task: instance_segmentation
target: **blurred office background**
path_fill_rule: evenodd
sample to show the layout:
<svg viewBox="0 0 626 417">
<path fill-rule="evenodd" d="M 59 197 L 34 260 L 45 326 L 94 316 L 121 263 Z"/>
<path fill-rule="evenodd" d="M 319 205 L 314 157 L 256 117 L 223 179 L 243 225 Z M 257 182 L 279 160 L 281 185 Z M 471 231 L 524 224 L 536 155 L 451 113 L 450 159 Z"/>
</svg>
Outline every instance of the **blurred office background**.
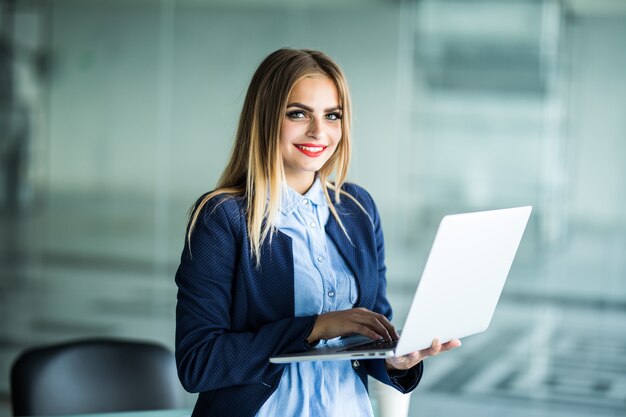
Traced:
<svg viewBox="0 0 626 417">
<path fill-rule="evenodd" d="M 173 348 L 176 289 L 173 278 L 184 237 L 187 210 L 197 196 L 213 188 L 229 154 L 244 93 L 255 67 L 266 54 L 282 46 L 322 49 L 345 69 L 353 94 L 355 152 L 350 178 L 369 189 L 380 207 L 387 244 L 389 295 L 396 308 L 395 324 L 401 326 L 441 215 L 448 213 L 532 204 L 534 211 L 491 327 L 486 333 L 468 338 L 460 350 L 427 361 L 423 382 L 412 395 L 410 415 L 619 416 L 626 415 L 626 151 L 626 1 L 618 0 L 101 0 L 0 0 L 0 317 L 0 415 L 10 414 L 8 374 L 12 360 L 26 347 L 88 336 L 114 336 L 154 340 Z"/>
</svg>

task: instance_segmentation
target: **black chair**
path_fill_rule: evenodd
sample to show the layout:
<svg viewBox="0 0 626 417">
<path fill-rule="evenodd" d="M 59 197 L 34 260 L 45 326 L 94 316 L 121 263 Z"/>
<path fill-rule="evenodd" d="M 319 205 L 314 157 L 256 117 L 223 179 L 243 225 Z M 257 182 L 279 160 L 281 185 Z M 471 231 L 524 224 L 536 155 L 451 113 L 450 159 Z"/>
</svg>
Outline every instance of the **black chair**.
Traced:
<svg viewBox="0 0 626 417">
<path fill-rule="evenodd" d="M 92 339 L 30 349 L 21 354 L 13 364 L 11 372 L 11 391 L 13 412 L 15 416 L 31 416 L 56 415 L 184 408 L 182 392 L 177 375 L 174 356 L 167 348 L 153 343 L 107 339 Z"/>
</svg>

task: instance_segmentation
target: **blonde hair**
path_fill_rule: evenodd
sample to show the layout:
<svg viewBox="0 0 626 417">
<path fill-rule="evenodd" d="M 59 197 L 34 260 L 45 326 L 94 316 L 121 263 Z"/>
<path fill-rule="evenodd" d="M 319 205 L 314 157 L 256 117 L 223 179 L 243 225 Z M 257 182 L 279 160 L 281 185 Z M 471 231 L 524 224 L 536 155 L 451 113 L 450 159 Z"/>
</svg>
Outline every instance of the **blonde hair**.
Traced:
<svg viewBox="0 0 626 417">
<path fill-rule="evenodd" d="M 246 94 L 230 159 L 218 182 L 216 189 L 205 196 L 190 209 L 190 224 L 187 237 L 189 243 L 200 212 L 211 198 L 224 194 L 244 197 L 247 202 L 246 212 L 247 228 L 251 252 L 258 266 L 260 262 L 260 247 L 273 229 L 273 220 L 280 203 L 282 183 L 285 179 L 280 144 L 282 124 L 290 93 L 297 82 L 308 76 L 322 75 L 331 79 L 336 86 L 342 110 L 341 138 L 334 153 L 317 173 L 332 214 L 337 220 L 343 231 L 347 234 L 331 200 L 328 190 L 335 189 L 335 202 L 339 203 L 341 194 L 354 198 L 341 189 L 346 178 L 351 155 L 350 124 L 351 106 L 348 88 L 343 72 L 330 58 L 321 52 L 307 49 L 279 49 L 266 57 L 254 73 Z M 334 184 L 328 179 L 334 172 Z"/>
</svg>

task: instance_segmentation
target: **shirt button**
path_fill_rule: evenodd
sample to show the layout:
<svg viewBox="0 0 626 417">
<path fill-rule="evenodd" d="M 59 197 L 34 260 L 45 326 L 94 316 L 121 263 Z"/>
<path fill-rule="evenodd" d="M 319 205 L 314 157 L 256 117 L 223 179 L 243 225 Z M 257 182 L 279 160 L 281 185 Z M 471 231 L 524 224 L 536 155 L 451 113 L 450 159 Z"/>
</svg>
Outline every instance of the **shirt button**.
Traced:
<svg viewBox="0 0 626 417">
<path fill-rule="evenodd" d="M 311 222 L 310 225 L 311 228 L 315 228 L 316 226 L 317 225 L 313 222 Z"/>
<path fill-rule="evenodd" d="M 329 291 L 328 294 L 329 297 L 333 297 L 335 296 L 335 292 L 333 291 Z"/>
<path fill-rule="evenodd" d="M 352 365 L 355 370 L 359 368 L 360 366 L 360 362 L 358 360 L 354 360 L 356 361 L 353 361 Z"/>
<path fill-rule="evenodd" d="M 310 202 L 309 201 L 308 198 L 304 198 L 302 201 L 303 204 L 306 205 Z"/>
<path fill-rule="evenodd" d="M 317 258 L 318 263 L 319 262 L 323 262 L 324 261 L 324 257 L 320 256 Z"/>
</svg>

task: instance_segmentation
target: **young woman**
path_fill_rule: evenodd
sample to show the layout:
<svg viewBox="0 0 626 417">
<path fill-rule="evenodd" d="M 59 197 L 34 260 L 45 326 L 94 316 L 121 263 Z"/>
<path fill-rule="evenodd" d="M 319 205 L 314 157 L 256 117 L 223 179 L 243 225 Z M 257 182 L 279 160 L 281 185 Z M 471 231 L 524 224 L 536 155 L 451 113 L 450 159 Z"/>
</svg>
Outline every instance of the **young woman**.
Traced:
<svg viewBox="0 0 626 417">
<path fill-rule="evenodd" d="M 399 337 L 390 321 L 392 310 L 386 296 L 384 245 L 379 215 L 371 196 L 362 188 L 345 182 L 351 151 L 350 100 L 344 75 L 337 65 L 323 53 L 310 50 L 278 49 L 260 64 L 252 79 L 245 98 L 232 155 L 215 191 L 202 196 L 192 208 L 186 241 L 176 279 L 178 287 L 176 355 L 180 379 L 187 391 L 200 392 L 193 416 L 372 416 L 372 411 L 367 394 L 367 374 L 406 393 L 415 388 L 420 380 L 423 358 L 460 345 L 458 339 L 443 345 L 434 340 L 432 347 L 400 358 L 358 361 L 308 362 L 274 365 L 267 360 L 273 355 L 302 351 L 336 337 L 354 333 L 390 340 Z"/>
</svg>

